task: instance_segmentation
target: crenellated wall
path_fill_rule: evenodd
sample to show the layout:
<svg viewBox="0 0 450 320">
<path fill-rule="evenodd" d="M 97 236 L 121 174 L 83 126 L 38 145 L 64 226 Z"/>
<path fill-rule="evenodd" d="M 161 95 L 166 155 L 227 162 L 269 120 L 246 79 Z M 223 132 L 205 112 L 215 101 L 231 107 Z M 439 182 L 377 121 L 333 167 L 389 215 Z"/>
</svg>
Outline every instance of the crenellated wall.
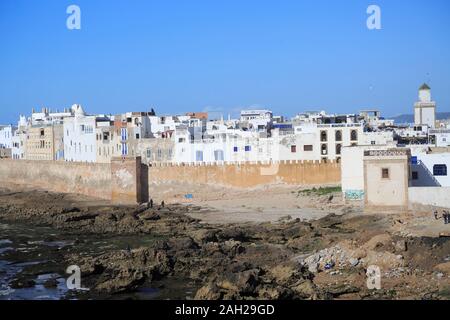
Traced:
<svg viewBox="0 0 450 320">
<path fill-rule="evenodd" d="M 339 184 L 341 177 L 341 168 L 340 163 L 332 162 L 282 161 L 282 162 L 269 164 L 257 163 L 244 163 L 197 165 L 192 164 L 176 165 L 161 164 L 156 166 L 149 167 L 149 184 L 156 184 L 166 182 L 183 182 L 190 183 L 220 185 L 232 187 L 246 188 L 277 183 L 282 183 L 296 185 L 314 185 Z"/>
<path fill-rule="evenodd" d="M 316 185 L 339 184 L 341 171 L 340 163 L 332 162 L 324 163 L 314 162 L 288 161 L 270 164 L 256 163 L 227 164 L 217 165 L 161 165 L 148 167 L 142 164 L 140 158 L 113 158 L 111 164 L 52 161 L 15 160 L 4 159 L 0 160 L 0 181 L 5 188 L 9 184 L 22 185 L 57 192 L 82 194 L 104 199 L 111 200 L 116 203 L 130 204 L 146 202 L 154 186 L 164 182 L 189 183 L 208 185 L 220 185 L 230 187 L 247 188 L 280 183 L 295 185 Z"/>
</svg>

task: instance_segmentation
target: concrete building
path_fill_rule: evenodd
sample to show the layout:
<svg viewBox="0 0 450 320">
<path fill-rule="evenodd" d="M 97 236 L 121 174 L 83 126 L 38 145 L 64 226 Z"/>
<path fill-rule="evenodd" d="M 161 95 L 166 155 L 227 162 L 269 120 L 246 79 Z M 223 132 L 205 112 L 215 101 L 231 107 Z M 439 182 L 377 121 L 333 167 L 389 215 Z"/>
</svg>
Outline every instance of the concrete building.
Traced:
<svg viewBox="0 0 450 320">
<path fill-rule="evenodd" d="M 383 150 L 364 150 L 364 196 L 366 208 L 375 207 L 380 207 L 405 210 L 409 206 L 408 192 L 410 173 L 409 165 L 411 156 L 409 149 L 404 149 L 395 148 Z"/>
<path fill-rule="evenodd" d="M 65 159 L 66 161 L 87 162 L 96 162 L 96 136 L 95 132 L 97 116 L 90 116 L 86 115 L 83 109 L 80 105 L 73 105 L 71 109 L 74 116 L 64 118 L 64 143 Z"/>
<path fill-rule="evenodd" d="M 450 177 L 448 174 L 448 170 L 450 167 L 450 148 L 446 147 L 447 148 L 429 148 L 426 150 L 418 150 L 412 153 L 412 160 L 411 164 L 412 176 L 411 185 L 418 187 L 424 186 L 435 187 L 450 187 Z"/>
<path fill-rule="evenodd" d="M 9 125 L 1 126 L 0 124 L 0 149 L 11 149 L 12 147 L 12 141 L 16 127 Z"/>
<path fill-rule="evenodd" d="M 53 112 L 50 108 L 42 108 L 41 112 L 36 112 L 33 108 L 30 120 L 30 125 L 37 126 L 41 126 L 55 123 L 56 124 L 61 124 L 66 117 L 71 117 L 73 114 L 73 110 L 69 109 L 64 109 L 64 111 L 60 112 L 57 110 Z"/>
<path fill-rule="evenodd" d="M 425 125 L 431 128 L 435 128 L 436 120 L 436 104 L 431 98 L 431 89 L 428 85 L 424 83 L 419 89 L 419 101 L 415 103 L 414 108 L 414 121 L 416 126 Z"/>
<path fill-rule="evenodd" d="M 26 145 L 24 149 L 26 160 L 45 160 L 49 161 L 56 160 L 64 160 L 63 124 L 48 124 L 46 125 L 36 125 L 28 127 L 27 132 Z"/>
<path fill-rule="evenodd" d="M 20 115 L 17 128 L 14 134 L 12 141 L 12 158 L 16 160 L 25 159 L 26 151 L 26 146 L 28 123 L 25 116 Z"/>
<path fill-rule="evenodd" d="M 240 116 L 240 120 L 242 127 L 246 128 L 250 130 L 263 131 L 270 129 L 270 125 L 272 124 L 272 120 L 273 116 L 272 111 L 268 110 L 242 110 Z"/>
<path fill-rule="evenodd" d="M 450 146 L 450 127 L 446 128 L 432 129 L 428 131 L 429 137 L 429 141 L 434 144 L 435 144 L 436 147 L 446 147 Z"/>
</svg>

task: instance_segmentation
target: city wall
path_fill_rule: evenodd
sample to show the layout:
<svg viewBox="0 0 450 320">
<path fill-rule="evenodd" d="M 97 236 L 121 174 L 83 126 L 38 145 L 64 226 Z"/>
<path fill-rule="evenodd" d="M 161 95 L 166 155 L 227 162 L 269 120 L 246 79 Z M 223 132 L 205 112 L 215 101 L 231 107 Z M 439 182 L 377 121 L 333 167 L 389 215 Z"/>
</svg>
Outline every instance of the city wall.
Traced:
<svg viewBox="0 0 450 320">
<path fill-rule="evenodd" d="M 324 162 L 280 161 L 282 162 L 269 164 L 260 163 L 206 164 L 202 165 L 186 164 L 160 164 L 149 167 L 149 184 L 158 184 L 166 182 L 171 182 L 218 185 L 230 187 L 246 188 L 277 183 L 282 183 L 294 185 L 315 185 L 340 184 L 341 178 L 341 168 L 340 163 L 332 162 L 322 163 Z"/>
<path fill-rule="evenodd" d="M 200 165 L 155 165 L 148 167 L 142 164 L 139 157 L 130 159 L 113 158 L 111 164 L 49 161 L 36 161 L 1 159 L 0 164 L 0 176 L 1 186 L 6 187 L 11 184 L 42 189 L 55 192 L 82 194 L 112 201 L 119 204 L 133 204 L 146 202 L 154 186 L 165 182 L 190 183 L 208 185 L 220 185 L 230 187 L 246 188 L 277 183 L 296 185 L 323 185 L 340 183 L 340 164 L 335 162 L 322 163 L 316 162 L 286 161 L 270 164 L 255 163 Z"/>
<path fill-rule="evenodd" d="M 1 186 L 6 187 L 10 184 L 21 185 L 57 192 L 82 194 L 104 199 L 111 199 L 111 168 L 110 164 L 98 164 L 49 161 L 17 160 L 6 160 L 4 159 L 0 161 L 0 176 Z"/>
</svg>

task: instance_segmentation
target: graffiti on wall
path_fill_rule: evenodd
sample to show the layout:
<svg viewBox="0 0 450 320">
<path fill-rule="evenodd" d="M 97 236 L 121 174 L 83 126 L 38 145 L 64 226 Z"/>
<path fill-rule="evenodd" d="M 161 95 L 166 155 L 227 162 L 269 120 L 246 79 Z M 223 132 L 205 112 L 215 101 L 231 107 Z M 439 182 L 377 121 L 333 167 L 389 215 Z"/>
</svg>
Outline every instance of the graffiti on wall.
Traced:
<svg viewBox="0 0 450 320">
<path fill-rule="evenodd" d="M 362 190 L 347 190 L 344 192 L 344 196 L 346 200 L 363 200 L 364 198 L 364 191 Z"/>
</svg>

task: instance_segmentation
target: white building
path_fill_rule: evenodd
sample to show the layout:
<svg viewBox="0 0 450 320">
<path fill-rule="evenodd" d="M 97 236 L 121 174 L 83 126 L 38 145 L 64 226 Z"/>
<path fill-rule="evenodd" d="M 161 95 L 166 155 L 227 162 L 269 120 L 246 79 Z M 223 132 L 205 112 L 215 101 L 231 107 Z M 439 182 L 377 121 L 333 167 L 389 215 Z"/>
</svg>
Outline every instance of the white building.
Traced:
<svg viewBox="0 0 450 320">
<path fill-rule="evenodd" d="M 264 131 L 270 128 L 272 121 L 273 116 L 272 111 L 268 110 L 242 110 L 240 116 L 240 121 L 243 126 L 251 130 L 260 131 Z"/>
<path fill-rule="evenodd" d="M 5 149 L 11 149 L 13 144 L 12 139 L 13 141 L 13 136 L 16 129 L 14 126 L 10 125 L 5 125 L 7 126 L 0 126 L 0 148 Z"/>
<path fill-rule="evenodd" d="M 427 84 L 423 84 L 419 89 L 419 101 L 415 103 L 414 108 L 414 120 L 416 126 L 422 125 L 426 125 L 431 128 L 435 128 L 436 117 L 435 112 L 436 114 L 436 103 L 431 100 L 431 89 Z"/>
<path fill-rule="evenodd" d="M 427 186 L 450 187 L 450 177 L 448 174 L 448 169 L 450 169 L 450 148 L 429 148 L 425 150 L 416 149 L 412 150 L 412 163 L 411 167 L 412 175 L 412 186 Z"/>
<path fill-rule="evenodd" d="M 27 135 L 28 123 L 25 116 L 21 115 L 20 115 L 17 129 L 14 134 L 12 141 L 12 158 L 17 160 L 21 159 L 25 159 L 26 151 L 26 145 Z"/>
<path fill-rule="evenodd" d="M 96 116 L 87 116 L 80 105 L 72 105 L 72 111 L 75 116 L 64 118 L 64 159 L 67 161 L 90 162 L 96 162 L 96 135 L 95 131 L 96 123 Z"/>
<path fill-rule="evenodd" d="M 446 147 L 450 146 L 450 128 L 446 128 L 448 129 L 433 129 L 429 130 L 428 134 L 430 135 L 430 141 L 433 141 L 437 148 L 438 147 Z"/>
<path fill-rule="evenodd" d="M 48 108 L 42 108 L 41 112 L 37 112 L 36 113 L 34 109 L 32 109 L 32 113 L 30 121 L 30 125 L 39 126 L 53 124 L 62 124 L 63 120 L 67 117 L 71 117 L 73 114 L 73 110 L 66 109 L 65 108 L 63 112 L 59 112 L 57 109 L 54 113 Z"/>
</svg>

